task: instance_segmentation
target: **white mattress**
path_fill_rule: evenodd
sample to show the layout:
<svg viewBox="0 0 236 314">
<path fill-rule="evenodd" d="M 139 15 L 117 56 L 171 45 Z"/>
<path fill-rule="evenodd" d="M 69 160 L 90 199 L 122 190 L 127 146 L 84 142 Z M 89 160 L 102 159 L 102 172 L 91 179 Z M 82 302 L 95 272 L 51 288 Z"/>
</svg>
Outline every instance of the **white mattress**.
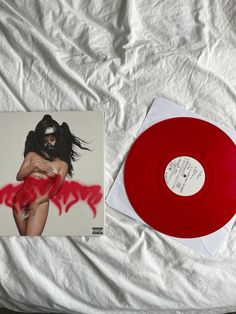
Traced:
<svg viewBox="0 0 236 314">
<path fill-rule="evenodd" d="M 235 19 L 236 5 L 234 1 L 191 0 L 147 1 L 140 0 L 132 1 L 90 1 L 66 0 L 31 1 L 9 0 L 0 2 L 0 111 L 16 111 L 103 110 L 106 116 L 105 134 L 106 145 L 105 176 L 107 193 L 142 122 L 153 99 L 158 96 L 167 98 L 186 108 L 232 128 L 236 127 L 236 24 Z M 137 222 L 106 206 L 106 235 L 99 237 L 5 237 L 0 239 L 0 306 L 20 311 L 31 312 L 86 313 L 221 313 L 236 311 L 236 226 L 232 231 L 228 240 L 213 257 L 204 257 L 172 239 L 168 240 L 150 228 Z"/>
</svg>

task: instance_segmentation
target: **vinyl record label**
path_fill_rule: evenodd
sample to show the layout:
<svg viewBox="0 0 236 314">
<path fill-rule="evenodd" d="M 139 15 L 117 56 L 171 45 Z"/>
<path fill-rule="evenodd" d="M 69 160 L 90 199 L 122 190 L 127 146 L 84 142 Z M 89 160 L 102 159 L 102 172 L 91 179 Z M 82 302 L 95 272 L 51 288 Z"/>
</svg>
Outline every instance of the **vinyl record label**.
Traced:
<svg viewBox="0 0 236 314">
<path fill-rule="evenodd" d="M 195 159 L 191 157 L 185 156 L 180 156 L 171 161 L 167 166 L 165 170 L 164 176 L 166 184 L 170 188 L 172 192 L 182 196 L 189 196 L 194 194 L 198 192 L 202 187 L 204 183 L 205 179 L 205 173 L 203 168 L 199 162 Z"/>
</svg>

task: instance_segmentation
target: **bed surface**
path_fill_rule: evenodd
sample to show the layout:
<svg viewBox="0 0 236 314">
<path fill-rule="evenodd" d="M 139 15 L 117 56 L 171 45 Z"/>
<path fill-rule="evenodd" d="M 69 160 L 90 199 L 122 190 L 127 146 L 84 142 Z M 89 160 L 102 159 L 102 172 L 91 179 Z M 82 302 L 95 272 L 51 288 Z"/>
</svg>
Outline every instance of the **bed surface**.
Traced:
<svg viewBox="0 0 236 314">
<path fill-rule="evenodd" d="M 35 111 L 100 110 L 105 111 L 105 181 L 107 194 L 154 98 L 158 96 L 168 98 L 183 107 L 232 128 L 236 128 L 236 3 L 232 1 L 185 1 L 181 0 L 157 1 L 101 1 L 65 1 L 4 1 L 0 2 L 0 111 Z M 147 226 L 141 224 L 106 206 L 106 221 L 105 235 L 101 237 L 4 237 L 0 239 L 0 306 L 24 312 L 43 312 L 74 313 L 194 313 L 223 313 L 236 311 L 236 227 L 234 226 L 228 240 L 213 257 L 202 256 L 172 239 L 164 237 Z"/>
</svg>

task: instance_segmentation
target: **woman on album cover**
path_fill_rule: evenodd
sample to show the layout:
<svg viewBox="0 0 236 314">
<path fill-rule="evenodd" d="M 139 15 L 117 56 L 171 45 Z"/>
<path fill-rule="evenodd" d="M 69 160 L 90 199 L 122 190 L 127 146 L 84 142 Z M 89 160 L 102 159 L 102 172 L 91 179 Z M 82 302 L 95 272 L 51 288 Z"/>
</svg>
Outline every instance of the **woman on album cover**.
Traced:
<svg viewBox="0 0 236 314">
<path fill-rule="evenodd" d="M 73 170 L 72 161 L 75 161 L 78 155 L 74 149 L 74 145 L 82 149 L 90 150 L 82 145 L 86 143 L 71 133 L 68 124 L 64 122 L 60 125 L 49 115 L 45 115 L 42 119 L 36 126 L 35 130 L 28 133 L 25 144 L 24 155 L 24 160 L 18 172 L 16 177 L 18 181 L 23 181 L 23 183 L 15 195 L 13 205 L 13 215 L 20 235 L 41 235 L 47 219 L 49 207 L 49 199 L 56 195 L 59 191 L 67 175 L 72 176 Z"/>
</svg>

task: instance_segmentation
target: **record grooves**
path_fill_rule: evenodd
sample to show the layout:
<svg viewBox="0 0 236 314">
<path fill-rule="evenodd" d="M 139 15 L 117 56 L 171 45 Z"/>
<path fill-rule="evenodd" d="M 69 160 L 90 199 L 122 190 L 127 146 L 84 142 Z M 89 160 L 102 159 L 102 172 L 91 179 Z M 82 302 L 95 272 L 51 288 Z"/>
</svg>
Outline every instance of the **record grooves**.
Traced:
<svg viewBox="0 0 236 314">
<path fill-rule="evenodd" d="M 211 233 L 217 230 L 227 223 L 235 215 L 236 201 L 236 147 L 233 141 L 220 129 L 214 125 L 201 119 L 186 117 L 179 117 L 164 120 L 155 124 L 142 133 L 133 144 L 128 154 L 124 168 L 124 183 L 127 196 L 133 208 L 137 213 L 148 225 L 161 232 L 175 237 L 188 238 L 200 237 Z M 184 173 L 181 182 L 175 182 L 183 167 L 188 168 L 188 172 Z M 194 184 L 200 184 L 196 190 L 191 185 L 191 179 L 195 175 Z M 186 185 L 190 187 L 190 191 L 182 192 Z M 179 174 L 171 169 L 174 164 Z M 170 183 L 168 187 L 167 178 Z"/>
</svg>

